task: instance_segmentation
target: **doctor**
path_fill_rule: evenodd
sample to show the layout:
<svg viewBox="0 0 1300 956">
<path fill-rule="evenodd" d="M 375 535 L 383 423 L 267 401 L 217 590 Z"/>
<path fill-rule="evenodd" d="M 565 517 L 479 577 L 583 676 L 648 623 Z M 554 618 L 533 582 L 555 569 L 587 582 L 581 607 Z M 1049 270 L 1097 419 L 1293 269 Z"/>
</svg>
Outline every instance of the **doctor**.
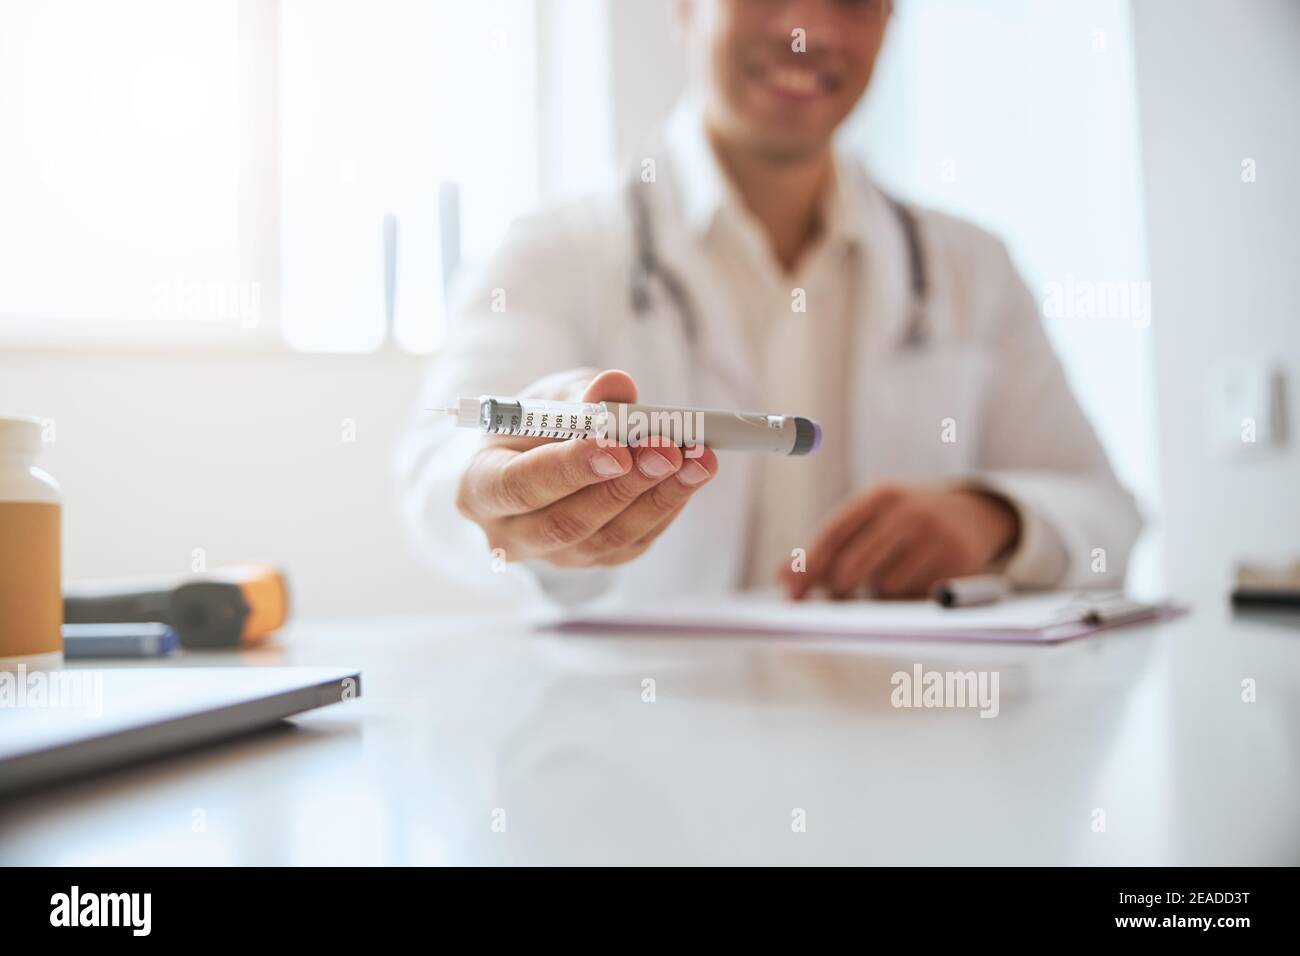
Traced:
<svg viewBox="0 0 1300 956">
<path fill-rule="evenodd" d="M 486 585 L 532 589 L 560 602 L 650 600 L 780 585 L 789 595 L 919 597 L 943 577 L 997 570 L 1024 587 L 1119 584 L 1140 523 L 1132 498 L 1118 483 L 1040 326 L 1036 304 L 998 240 L 966 222 L 897 203 L 872 183 L 857 160 L 836 150 L 831 137 L 867 88 L 889 18 L 889 0 L 680 0 L 694 83 L 653 149 L 635 161 L 623 189 L 522 221 L 464 294 L 449 341 L 437 358 L 398 458 L 406 517 L 423 551 L 447 570 Z M 806 458 L 705 451 L 695 458 L 676 448 L 600 448 L 594 441 L 488 440 L 427 412 L 463 396 L 511 394 L 802 414 L 822 423 L 823 448 Z"/>
</svg>

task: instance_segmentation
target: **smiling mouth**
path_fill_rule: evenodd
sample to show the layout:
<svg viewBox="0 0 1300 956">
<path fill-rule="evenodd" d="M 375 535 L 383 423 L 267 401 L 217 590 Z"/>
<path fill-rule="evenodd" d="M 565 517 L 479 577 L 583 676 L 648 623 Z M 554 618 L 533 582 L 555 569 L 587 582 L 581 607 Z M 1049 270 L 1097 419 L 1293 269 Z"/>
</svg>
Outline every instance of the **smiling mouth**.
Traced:
<svg viewBox="0 0 1300 956">
<path fill-rule="evenodd" d="M 804 100 L 835 93 L 841 86 L 841 79 L 834 74 L 811 66 L 782 64 L 769 66 L 750 63 L 745 70 L 747 77 L 760 83 L 773 93 L 787 98 Z"/>
</svg>

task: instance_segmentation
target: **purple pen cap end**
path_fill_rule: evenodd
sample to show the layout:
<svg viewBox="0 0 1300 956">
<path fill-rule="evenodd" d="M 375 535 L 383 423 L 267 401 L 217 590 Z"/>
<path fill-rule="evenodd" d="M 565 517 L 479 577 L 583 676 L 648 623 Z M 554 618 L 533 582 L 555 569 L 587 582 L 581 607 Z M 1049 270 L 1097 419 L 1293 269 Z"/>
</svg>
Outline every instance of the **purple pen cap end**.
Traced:
<svg viewBox="0 0 1300 956">
<path fill-rule="evenodd" d="M 805 455 L 816 451 L 822 443 L 822 429 L 818 422 L 803 417 L 795 417 L 796 435 L 795 442 L 790 452 L 791 455 Z"/>
</svg>

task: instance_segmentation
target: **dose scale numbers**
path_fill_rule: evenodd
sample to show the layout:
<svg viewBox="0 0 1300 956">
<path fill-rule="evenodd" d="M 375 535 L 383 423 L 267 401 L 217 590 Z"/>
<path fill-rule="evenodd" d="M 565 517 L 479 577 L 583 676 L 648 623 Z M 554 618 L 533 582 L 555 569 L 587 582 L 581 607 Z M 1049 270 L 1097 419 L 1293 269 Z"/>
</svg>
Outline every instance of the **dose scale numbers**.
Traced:
<svg viewBox="0 0 1300 956">
<path fill-rule="evenodd" d="M 485 403 L 484 414 L 487 424 L 486 430 L 494 434 L 563 439 L 597 437 L 604 435 L 607 414 L 603 405 L 595 403 L 582 403 L 531 401 L 503 401 L 492 399 Z"/>
</svg>

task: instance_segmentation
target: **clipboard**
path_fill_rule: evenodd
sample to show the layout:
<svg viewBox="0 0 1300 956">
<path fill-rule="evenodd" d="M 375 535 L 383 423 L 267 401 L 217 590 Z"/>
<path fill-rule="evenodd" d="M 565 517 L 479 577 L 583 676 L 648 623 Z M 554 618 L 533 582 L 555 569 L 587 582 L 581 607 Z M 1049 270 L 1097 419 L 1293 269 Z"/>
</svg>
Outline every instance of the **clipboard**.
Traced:
<svg viewBox="0 0 1300 956">
<path fill-rule="evenodd" d="M 792 637 L 806 635 L 858 638 L 1004 642 L 1053 644 L 1114 629 L 1173 618 L 1186 610 L 1169 602 L 1138 602 L 1118 592 L 1046 592 L 1019 596 L 993 605 L 964 608 L 940 608 L 930 601 L 791 601 L 768 595 L 740 595 L 723 599 L 694 599 L 648 606 L 556 611 L 534 620 L 539 628 L 561 632 L 738 635 Z"/>
</svg>

